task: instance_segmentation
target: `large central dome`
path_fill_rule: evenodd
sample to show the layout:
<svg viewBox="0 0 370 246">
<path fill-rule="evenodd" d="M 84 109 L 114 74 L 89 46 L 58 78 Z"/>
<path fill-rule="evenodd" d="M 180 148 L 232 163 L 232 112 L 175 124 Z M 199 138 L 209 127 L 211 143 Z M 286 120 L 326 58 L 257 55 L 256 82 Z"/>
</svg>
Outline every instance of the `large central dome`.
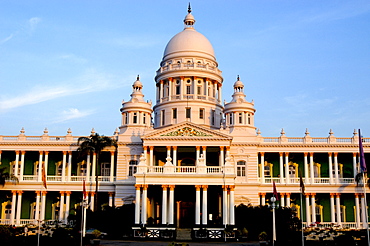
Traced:
<svg viewBox="0 0 370 246">
<path fill-rule="evenodd" d="M 206 37 L 202 34 L 196 31 L 193 26 L 195 22 L 194 18 L 190 10 L 184 20 L 185 26 L 184 30 L 173 37 L 168 43 L 164 51 L 163 60 L 165 60 L 181 56 L 184 57 L 188 56 L 195 57 L 199 56 L 216 61 L 215 57 L 214 50 L 212 45 Z"/>
</svg>

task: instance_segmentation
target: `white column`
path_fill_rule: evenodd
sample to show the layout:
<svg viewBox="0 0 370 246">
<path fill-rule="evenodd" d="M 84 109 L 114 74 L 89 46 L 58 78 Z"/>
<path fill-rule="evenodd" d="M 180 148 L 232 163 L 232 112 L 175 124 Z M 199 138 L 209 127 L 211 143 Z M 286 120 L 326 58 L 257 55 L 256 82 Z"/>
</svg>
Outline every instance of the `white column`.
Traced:
<svg viewBox="0 0 370 246">
<path fill-rule="evenodd" d="M 361 227 L 361 221 L 360 210 L 359 195 L 358 193 L 355 193 L 355 199 L 356 215 L 355 213 L 356 219 L 356 229 L 360 229 Z"/>
<path fill-rule="evenodd" d="M 14 172 L 13 174 L 14 176 L 18 176 L 19 162 L 19 155 L 20 151 L 14 151 L 16 152 L 16 156 L 14 168 Z"/>
<path fill-rule="evenodd" d="M 48 156 L 49 152 L 47 151 L 45 151 L 44 154 L 45 154 L 44 159 L 44 168 L 46 179 L 47 181 L 48 166 Z M 41 170 L 40 171 L 41 173 Z"/>
<path fill-rule="evenodd" d="M 36 203 L 35 214 L 35 218 L 34 218 L 36 221 L 40 219 L 40 191 L 35 191 L 36 195 Z"/>
<path fill-rule="evenodd" d="M 174 185 L 170 185 L 169 188 L 170 188 L 169 195 L 169 206 L 168 213 L 169 211 L 168 218 L 168 223 L 171 225 L 175 224 L 174 223 L 174 190 L 175 186 Z"/>
<path fill-rule="evenodd" d="M 358 172 L 357 169 L 357 157 L 356 159 L 357 153 L 353 153 L 353 177 L 355 178 Z"/>
<path fill-rule="evenodd" d="M 114 192 L 108 192 L 109 198 L 108 205 L 111 207 L 113 207 L 113 198 Z"/>
<path fill-rule="evenodd" d="M 196 146 L 196 167 L 198 164 L 198 160 L 200 156 L 200 146 Z"/>
<path fill-rule="evenodd" d="M 230 195 L 229 199 L 230 197 L 229 210 L 230 210 L 229 215 L 229 224 L 231 225 L 235 225 L 235 207 L 234 190 L 235 187 L 234 186 L 230 186 Z"/>
<path fill-rule="evenodd" d="M 25 156 L 26 151 L 21 151 L 21 160 L 19 174 L 19 181 L 23 181 L 24 168 L 24 164 Z"/>
<path fill-rule="evenodd" d="M 93 211 L 94 211 L 95 205 L 95 201 L 94 196 L 95 198 L 95 192 L 90 192 L 90 210 Z"/>
<path fill-rule="evenodd" d="M 37 173 L 38 177 L 38 181 L 41 182 L 42 180 L 42 176 L 41 172 L 42 168 L 43 155 L 43 151 L 39 151 L 39 156 L 38 171 Z"/>
<path fill-rule="evenodd" d="M 64 205 L 65 201 L 64 200 L 64 196 L 65 192 L 64 191 L 60 191 L 60 195 L 59 210 L 59 220 L 62 221 L 64 220 Z"/>
<path fill-rule="evenodd" d="M 62 166 L 62 173 L 61 177 L 62 176 L 61 178 L 63 178 L 60 180 L 65 181 L 66 165 L 67 155 L 67 151 L 63 151 L 63 155 Z"/>
<path fill-rule="evenodd" d="M 178 165 L 177 160 L 177 146 L 173 146 L 173 165 L 176 166 Z"/>
<path fill-rule="evenodd" d="M 202 185 L 203 190 L 203 194 L 202 211 L 202 223 L 203 225 L 207 225 L 208 218 L 208 214 L 207 205 L 208 207 L 207 191 L 208 185 Z"/>
<path fill-rule="evenodd" d="M 289 170 L 289 153 L 286 152 L 285 155 L 285 170 L 286 184 L 289 184 L 290 183 Z"/>
<path fill-rule="evenodd" d="M 338 192 L 336 195 L 336 206 L 337 220 L 337 224 L 340 225 L 341 225 L 341 214 L 340 199 L 340 195 Z"/>
<path fill-rule="evenodd" d="M 169 78 L 169 88 L 168 93 L 169 91 L 168 96 L 168 101 L 171 101 L 172 97 L 171 99 L 172 95 L 172 78 Z"/>
<path fill-rule="evenodd" d="M 16 213 L 16 202 L 17 202 L 16 200 L 17 196 L 16 198 L 17 191 L 12 191 L 12 202 L 11 213 L 10 224 L 13 225 L 14 225 L 14 221 Z"/>
<path fill-rule="evenodd" d="M 42 221 L 45 220 L 46 200 L 46 196 L 47 192 L 46 191 L 42 191 L 41 202 L 40 220 Z"/>
<path fill-rule="evenodd" d="M 163 192 L 162 193 L 162 223 L 163 225 L 167 224 L 167 191 L 168 185 L 162 185 Z"/>
<path fill-rule="evenodd" d="M 266 198 L 265 200 L 266 193 L 260 193 L 261 197 L 261 206 L 265 206 L 266 204 Z"/>
<path fill-rule="evenodd" d="M 328 158 L 329 164 L 328 162 L 329 168 L 329 174 L 330 184 L 333 184 L 334 183 L 333 176 L 332 161 L 332 154 L 330 151 L 328 154 Z"/>
<path fill-rule="evenodd" d="M 136 225 L 140 224 L 140 199 L 141 201 L 140 197 L 140 193 L 141 185 L 135 185 L 136 192 L 135 203 L 135 223 Z"/>
<path fill-rule="evenodd" d="M 171 146 L 167 146 L 167 157 L 171 157 Z"/>
<path fill-rule="evenodd" d="M 224 156 L 224 146 L 220 146 L 220 153 L 219 166 L 223 166 L 224 164 L 225 159 Z"/>
<path fill-rule="evenodd" d="M 86 171 L 86 181 L 90 181 L 90 172 L 91 174 L 90 170 L 91 166 L 90 165 L 91 157 L 89 153 L 87 156 Z"/>
<path fill-rule="evenodd" d="M 66 196 L 65 209 L 65 213 L 64 220 L 66 224 L 68 222 L 68 218 L 70 211 L 70 199 L 71 191 L 67 191 L 65 192 Z"/>
<path fill-rule="evenodd" d="M 336 222 L 335 213 L 335 201 L 334 199 L 335 193 L 330 193 L 330 203 L 331 219 L 331 223 L 335 223 Z"/>
<path fill-rule="evenodd" d="M 153 154 L 154 146 L 149 146 L 150 152 L 150 161 L 149 165 L 152 166 L 153 166 Z"/>
<path fill-rule="evenodd" d="M 68 159 L 67 174 L 67 181 L 71 181 L 71 177 L 72 163 L 72 151 L 68 151 Z"/>
<path fill-rule="evenodd" d="M 221 84 L 218 88 L 218 93 L 219 91 L 218 95 L 219 93 L 219 102 L 223 101 L 222 100 L 222 93 Z"/>
<path fill-rule="evenodd" d="M 309 200 L 310 193 L 307 193 L 305 194 L 306 196 L 306 221 L 308 227 L 311 223 L 310 208 L 310 198 Z"/>
<path fill-rule="evenodd" d="M 315 193 L 311 193 L 311 211 L 312 223 L 316 222 L 316 210 L 315 197 Z"/>
<path fill-rule="evenodd" d="M 97 165 L 96 160 L 96 153 L 93 153 L 92 168 L 91 177 L 92 175 L 92 180 L 96 181 L 95 180 L 96 172 L 96 163 Z"/>
<path fill-rule="evenodd" d="M 22 201 L 22 195 L 23 191 L 17 191 L 18 195 L 17 201 L 17 205 L 16 220 L 16 225 L 19 226 L 20 224 L 21 215 Z"/>
<path fill-rule="evenodd" d="M 163 94 L 163 80 L 161 80 L 160 83 L 159 94 L 159 98 L 160 102 L 162 102 Z"/>
<path fill-rule="evenodd" d="M 141 213 L 142 219 L 141 217 L 141 222 L 143 225 L 147 224 L 147 191 L 148 185 L 143 185 L 142 202 L 142 215 Z"/>
<path fill-rule="evenodd" d="M 334 153 L 334 165 L 335 177 L 335 181 L 338 185 L 339 181 L 339 177 L 338 172 L 339 171 L 338 166 L 338 157 L 337 159 L 338 153 Z"/>
<path fill-rule="evenodd" d="M 202 152 L 204 159 L 204 164 L 206 165 L 207 162 L 205 161 L 207 161 L 206 156 L 206 151 L 207 147 L 205 146 L 202 147 Z"/>
<path fill-rule="evenodd" d="M 365 222 L 367 221 L 366 218 L 366 211 L 367 207 L 365 203 L 365 199 L 363 194 L 361 194 L 361 207 L 362 217 L 362 221 L 363 229 L 367 229 L 368 227 L 367 223 Z"/>
<path fill-rule="evenodd" d="M 280 159 L 279 159 L 280 175 L 280 183 L 283 184 L 284 182 L 284 175 L 283 160 L 283 152 L 281 152 L 279 153 Z"/>
<path fill-rule="evenodd" d="M 290 200 L 290 196 L 291 194 L 290 193 L 286 193 L 286 207 L 290 207 L 291 205 Z"/>
<path fill-rule="evenodd" d="M 260 152 L 261 157 L 260 168 L 260 173 L 261 183 L 265 183 L 264 170 L 264 161 L 265 163 L 264 158 L 264 152 Z"/>
<path fill-rule="evenodd" d="M 280 205 L 281 207 L 285 207 L 285 193 L 280 193 Z"/>
<path fill-rule="evenodd" d="M 309 184 L 310 183 L 309 174 L 309 170 L 307 157 L 308 153 L 306 151 L 304 154 L 304 169 L 305 179 L 305 183 Z"/>
<path fill-rule="evenodd" d="M 109 153 L 111 154 L 110 169 L 110 182 L 114 182 L 114 174 L 115 168 L 114 161 L 115 153 L 116 152 L 112 151 Z"/>
<path fill-rule="evenodd" d="M 315 183 L 314 178 L 314 164 L 313 157 L 314 153 L 312 151 L 310 154 L 310 171 L 311 183 L 313 184 Z"/>
<path fill-rule="evenodd" d="M 195 214 L 195 223 L 196 225 L 200 225 L 200 190 L 201 186 L 199 185 L 197 185 L 195 186 L 196 190 L 196 197 Z"/>
<path fill-rule="evenodd" d="M 228 201 L 227 196 L 227 186 L 223 186 L 223 212 L 222 210 L 223 214 L 223 224 L 226 225 L 228 220 L 227 215 L 227 199 Z"/>
</svg>

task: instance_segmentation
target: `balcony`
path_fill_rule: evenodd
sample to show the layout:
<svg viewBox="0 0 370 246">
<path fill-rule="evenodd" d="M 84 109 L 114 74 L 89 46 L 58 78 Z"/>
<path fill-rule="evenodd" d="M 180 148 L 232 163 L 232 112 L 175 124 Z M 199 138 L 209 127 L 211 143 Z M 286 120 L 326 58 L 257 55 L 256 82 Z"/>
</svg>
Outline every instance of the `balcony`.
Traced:
<svg viewBox="0 0 370 246">
<path fill-rule="evenodd" d="M 355 179 L 353 178 L 339 178 L 338 181 L 340 182 L 336 182 L 334 177 L 332 183 L 330 182 L 330 178 L 314 178 L 314 184 L 332 185 L 333 184 L 355 184 Z M 279 177 L 273 178 L 265 178 L 264 181 L 266 183 L 270 183 L 270 185 L 273 181 L 277 184 L 279 184 L 281 183 L 281 179 Z M 289 178 L 289 182 L 288 184 L 300 184 L 300 178 Z M 304 177 L 303 179 L 304 183 L 307 184 L 311 184 L 311 180 L 309 177 L 307 181 Z M 283 183 L 281 184 L 287 184 L 286 180 L 286 178 L 283 178 Z M 261 183 L 261 178 L 260 181 Z"/>
</svg>

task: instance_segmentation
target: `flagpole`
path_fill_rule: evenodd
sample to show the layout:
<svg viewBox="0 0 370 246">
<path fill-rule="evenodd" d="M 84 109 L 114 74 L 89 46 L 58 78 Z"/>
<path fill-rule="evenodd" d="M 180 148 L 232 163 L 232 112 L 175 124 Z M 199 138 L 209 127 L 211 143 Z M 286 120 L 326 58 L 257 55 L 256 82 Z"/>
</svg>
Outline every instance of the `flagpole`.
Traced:
<svg viewBox="0 0 370 246">
<path fill-rule="evenodd" d="M 302 246 L 304 246 L 304 235 L 303 220 L 303 206 L 302 191 L 300 194 L 300 201 L 301 205 L 300 210 L 301 224 L 302 240 Z"/>
<path fill-rule="evenodd" d="M 363 171 L 362 175 L 363 183 L 364 194 L 365 208 L 366 223 L 366 227 L 367 237 L 368 245 L 370 245 L 369 229 L 368 216 L 367 202 L 366 193 L 365 177 L 365 173 Z"/>
</svg>

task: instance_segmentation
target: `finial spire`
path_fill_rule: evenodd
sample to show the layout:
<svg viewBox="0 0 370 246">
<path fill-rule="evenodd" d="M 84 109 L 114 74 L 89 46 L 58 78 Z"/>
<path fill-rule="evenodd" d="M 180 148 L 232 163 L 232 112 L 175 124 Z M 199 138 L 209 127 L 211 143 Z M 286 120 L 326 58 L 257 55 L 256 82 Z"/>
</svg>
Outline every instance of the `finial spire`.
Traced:
<svg viewBox="0 0 370 246">
<path fill-rule="evenodd" d="M 237 81 L 241 80 L 240 79 L 239 75 L 237 75 Z"/>
<path fill-rule="evenodd" d="M 188 13 L 191 13 L 191 6 L 189 1 L 188 8 Z"/>
<path fill-rule="evenodd" d="M 140 78 L 139 74 L 138 76 L 137 74 L 137 80 L 141 79 Z"/>
</svg>

